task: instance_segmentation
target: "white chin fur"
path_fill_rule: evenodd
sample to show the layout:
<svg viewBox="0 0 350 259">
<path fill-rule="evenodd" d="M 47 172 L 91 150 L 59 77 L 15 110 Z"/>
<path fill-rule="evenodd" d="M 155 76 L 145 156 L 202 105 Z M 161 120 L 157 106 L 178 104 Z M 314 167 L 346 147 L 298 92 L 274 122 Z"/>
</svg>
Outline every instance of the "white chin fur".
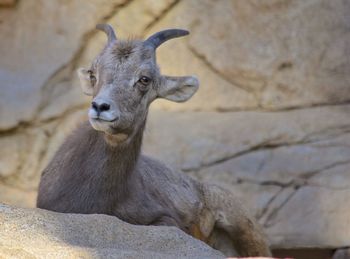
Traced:
<svg viewBox="0 0 350 259">
<path fill-rule="evenodd" d="M 106 131 L 106 130 L 108 127 L 108 125 L 103 125 L 102 123 L 89 118 L 89 121 L 91 125 L 95 130 L 100 131 Z"/>
<path fill-rule="evenodd" d="M 91 119 L 89 119 L 90 123 L 95 130 L 100 131 L 101 131 L 107 134 L 109 139 L 114 139 L 112 140 L 119 143 L 128 139 L 129 135 L 124 133 L 117 133 L 112 129 L 111 128 L 108 122 L 102 122 Z"/>
</svg>

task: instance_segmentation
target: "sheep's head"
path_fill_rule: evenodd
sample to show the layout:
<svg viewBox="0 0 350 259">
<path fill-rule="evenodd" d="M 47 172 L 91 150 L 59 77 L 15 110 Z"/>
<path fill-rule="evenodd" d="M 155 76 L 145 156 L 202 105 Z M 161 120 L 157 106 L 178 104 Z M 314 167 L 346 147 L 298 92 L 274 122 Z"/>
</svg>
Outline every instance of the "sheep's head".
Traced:
<svg viewBox="0 0 350 259">
<path fill-rule="evenodd" d="M 120 136 L 120 141 L 124 141 L 135 134 L 145 122 L 149 106 L 151 102 L 158 98 L 163 98 L 177 102 L 183 102 L 187 100 L 197 91 L 199 83 L 197 79 L 192 76 L 178 77 L 173 77 L 161 75 L 157 66 L 155 55 L 156 48 L 164 42 L 170 39 L 187 35 L 188 31 L 176 29 L 165 30 L 154 34 L 145 41 L 137 40 L 130 40 L 126 41 L 117 39 L 111 25 L 102 24 L 95 27 L 107 33 L 108 41 L 105 47 L 99 55 L 94 60 L 90 69 L 79 68 L 78 73 L 84 94 L 94 96 L 89 111 L 89 120 L 94 129 L 104 132 L 109 135 Z"/>
</svg>

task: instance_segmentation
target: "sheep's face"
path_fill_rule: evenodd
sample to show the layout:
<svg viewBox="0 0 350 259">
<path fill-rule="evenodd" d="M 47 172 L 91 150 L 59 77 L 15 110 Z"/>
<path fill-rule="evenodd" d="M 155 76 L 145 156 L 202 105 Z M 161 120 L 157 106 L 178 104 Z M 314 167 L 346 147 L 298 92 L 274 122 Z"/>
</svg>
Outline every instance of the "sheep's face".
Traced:
<svg viewBox="0 0 350 259">
<path fill-rule="evenodd" d="M 100 54 L 94 61 L 90 69 L 80 68 L 78 72 L 81 81 L 81 85 L 85 94 L 93 96 L 93 100 L 89 109 L 89 120 L 93 128 L 99 131 L 102 131 L 109 135 L 117 136 L 119 142 L 125 141 L 134 135 L 144 124 L 150 103 L 157 98 L 165 98 L 172 101 L 181 102 L 186 101 L 195 93 L 198 88 L 198 80 L 194 77 L 172 77 L 160 75 L 155 59 L 155 52 L 153 48 L 141 41 L 123 41 L 117 40 L 112 44 L 108 44 Z"/>
</svg>

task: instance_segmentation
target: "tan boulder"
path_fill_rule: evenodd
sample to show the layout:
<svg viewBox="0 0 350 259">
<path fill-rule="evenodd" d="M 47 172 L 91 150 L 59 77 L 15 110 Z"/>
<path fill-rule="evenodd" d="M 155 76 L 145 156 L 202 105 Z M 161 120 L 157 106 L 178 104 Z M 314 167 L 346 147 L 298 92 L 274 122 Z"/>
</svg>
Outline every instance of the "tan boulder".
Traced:
<svg viewBox="0 0 350 259">
<path fill-rule="evenodd" d="M 202 242 L 191 237 L 175 227 L 136 226 L 123 222 L 115 217 L 102 215 L 63 214 L 37 209 L 22 209 L 5 205 L 0 205 L 0 258 L 11 258 L 108 258 L 209 258 L 225 258 L 221 253 L 211 248 Z"/>
</svg>

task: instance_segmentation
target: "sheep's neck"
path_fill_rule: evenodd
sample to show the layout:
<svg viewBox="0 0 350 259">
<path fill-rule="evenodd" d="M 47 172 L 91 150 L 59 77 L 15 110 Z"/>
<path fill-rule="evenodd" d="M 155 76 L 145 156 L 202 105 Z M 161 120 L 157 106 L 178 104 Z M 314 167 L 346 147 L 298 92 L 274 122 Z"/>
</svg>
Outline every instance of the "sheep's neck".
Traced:
<svg viewBox="0 0 350 259">
<path fill-rule="evenodd" d="M 105 191 L 110 192 L 118 191 L 121 194 L 117 196 L 122 196 L 127 192 L 129 183 L 132 176 L 140 154 L 143 136 L 143 132 L 144 126 L 142 126 L 135 135 L 128 140 L 122 143 L 116 145 L 112 145 L 106 141 L 104 137 L 104 156 L 102 166 L 102 176 L 104 181 L 103 186 L 105 187 Z"/>
</svg>

